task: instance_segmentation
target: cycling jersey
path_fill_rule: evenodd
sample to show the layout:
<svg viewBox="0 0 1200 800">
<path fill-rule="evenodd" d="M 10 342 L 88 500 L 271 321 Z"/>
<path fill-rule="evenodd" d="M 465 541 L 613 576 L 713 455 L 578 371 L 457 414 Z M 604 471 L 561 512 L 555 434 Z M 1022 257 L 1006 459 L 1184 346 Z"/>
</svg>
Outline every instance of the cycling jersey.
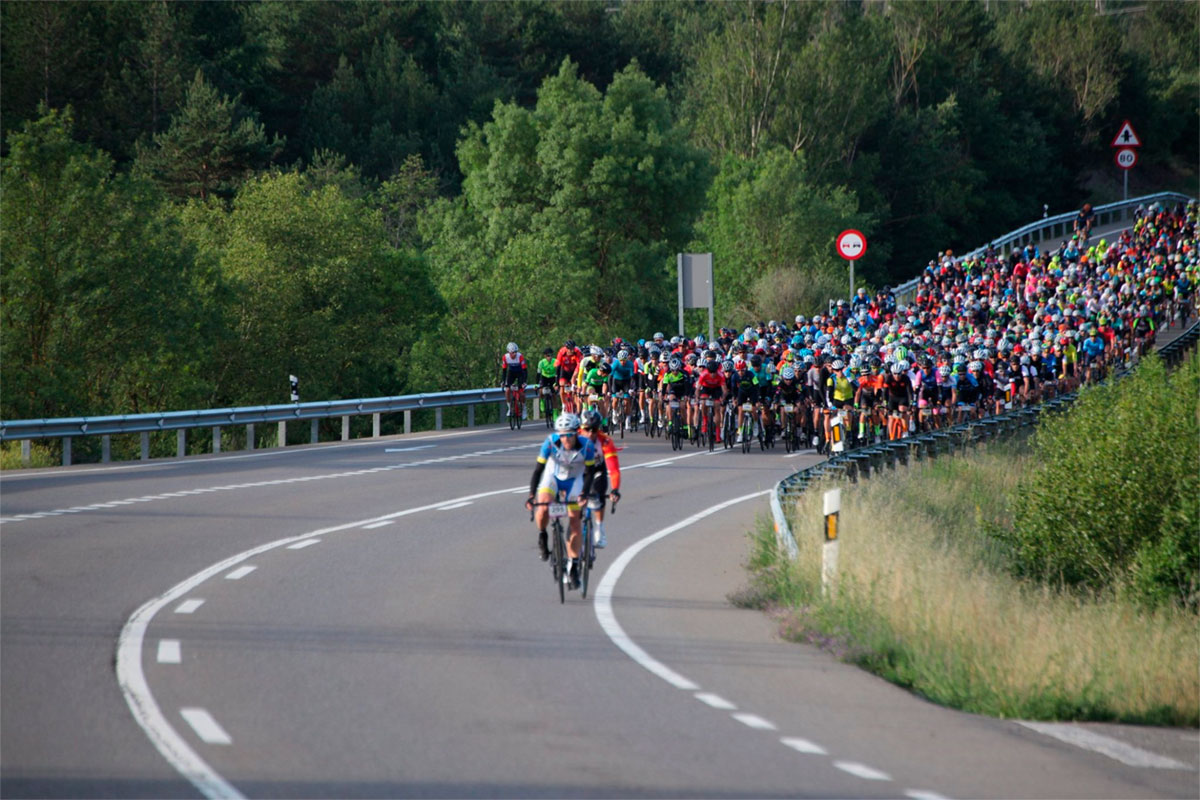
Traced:
<svg viewBox="0 0 1200 800">
<path fill-rule="evenodd" d="M 523 384 L 527 375 L 527 364 L 524 357 L 519 351 L 515 353 L 506 353 L 502 356 L 501 365 L 503 385 L 507 387 L 519 382 Z"/>
<path fill-rule="evenodd" d="M 694 380 L 701 394 L 717 395 L 722 393 L 725 383 L 724 377 L 718 372 L 709 372 L 705 370 Z"/>
<path fill-rule="evenodd" d="M 589 369 L 581 382 L 581 385 L 588 387 L 598 394 L 602 393 L 602 390 L 608 380 L 608 376 L 602 374 L 598 367 L 594 367 Z"/>
<path fill-rule="evenodd" d="M 662 391 L 675 397 L 679 397 L 687 395 L 690 389 L 691 383 L 690 379 L 684 372 L 668 372 L 662 376 Z"/>
<path fill-rule="evenodd" d="M 555 364 L 559 371 L 559 379 L 564 382 L 569 381 L 575 373 L 583 353 L 577 348 L 569 350 L 565 346 L 559 350 L 556 357 Z"/>
<path fill-rule="evenodd" d="M 826 391 L 828 398 L 838 401 L 845 402 L 853 399 L 856 387 L 852 381 L 847 378 L 841 373 L 834 371 L 826 381 Z"/>
<path fill-rule="evenodd" d="M 556 373 L 555 361 L 547 357 L 540 360 L 538 364 L 537 371 L 540 377 L 549 379 L 555 377 Z"/>
<path fill-rule="evenodd" d="M 611 374 L 614 381 L 626 381 L 632 379 L 634 372 L 634 361 L 628 360 L 623 364 L 619 360 L 613 363 Z"/>
</svg>

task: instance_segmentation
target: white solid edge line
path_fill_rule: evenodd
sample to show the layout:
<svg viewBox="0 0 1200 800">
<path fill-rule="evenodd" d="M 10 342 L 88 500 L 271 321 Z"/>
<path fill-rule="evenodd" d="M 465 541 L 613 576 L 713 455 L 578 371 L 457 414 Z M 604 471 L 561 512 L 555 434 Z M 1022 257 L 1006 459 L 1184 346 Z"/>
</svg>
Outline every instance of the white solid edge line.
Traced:
<svg viewBox="0 0 1200 800">
<path fill-rule="evenodd" d="M 628 636 L 615 617 L 612 605 L 612 596 L 617 582 L 628 565 L 641 551 L 663 538 L 728 507 L 746 500 L 767 495 L 772 490 L 764 490 L 732 499 L 708 508 L 677 523 L 641 539 L 624 550 L 614 561 L 604 574 L 597 589 L 593 605 L 595 616 L 610 640 L 639 665 L 677 688 L 694 692 L 700 689 L 698 685 L 651 656 Z"/>
<path fill-rule="evenodd" d="M 163 713 L 149 688 L 142 665 L 142 653 L 146 631 L 151 621 L 160 610 L 210 579 L 257 555 L 315 537 L 362 527 L 364 523 L 379 522 L 437 508 L 447 501 L 443 501 L 371 519 L 357 521 L 271 542 L 243 552 L 212 565 L 145 603 L 128 619 L 118 639 L 116 672 L 118 683 L 134 718 L 164 759 L 207 798 L 244 798 L 239 792 L 196 753 L 180 735 Z M 513 486 L 504 489 L 467 496 L 459 499 L 470 500 L 514 492 Z"/>
<path fill-rule="evenodd" d="M 308 539 L 288 546 L 287 549 L 292 550 L 300 550 L 317 544 L 321 541 L 318 539 Z"/>
<path fill-rule="evenodd" d="M 1047 723 L 1018 721 L 1018 724 L 1042 734 L 1081 748 L 1096 752 L 1130 766 L 1148 768 L 1192 770 L 1190 766 L 1176 760 L 1160 755 L 1078 726 L 1066 723 Z"/>
</svg>

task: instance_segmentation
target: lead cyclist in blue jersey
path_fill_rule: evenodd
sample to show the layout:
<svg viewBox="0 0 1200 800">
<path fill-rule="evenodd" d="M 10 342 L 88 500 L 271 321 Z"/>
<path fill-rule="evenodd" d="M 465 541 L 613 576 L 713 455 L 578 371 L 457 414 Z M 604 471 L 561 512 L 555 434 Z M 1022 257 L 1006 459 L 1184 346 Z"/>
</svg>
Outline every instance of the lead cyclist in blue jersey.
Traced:
<svg viewBox="0 0 1200 800">
<path fill-rule="evenodd" d="M 597 469 L 595 447 L 590 439 L 579 436 L 580 418 L 574 414 L 561 414 L 555 422 L 555 433 L 548 435 L 542 445 L 532 477 L 526 507 L 534 509 L 535 522 L 538 529 L 538 547 L 542 561 L 549 560 L 547 529 L 549 513 L 547 504 L 556 500 L 559 490 L 565 491 L 568 505 L 569 532 L 567 547 L 570 569 L 563 576 L 571 575 L 580 552 L 581 540 L 581 512 L 580 497 L 589 495 Z M 539 504 L 534 506 L 535 494 Z"/>
</svg>

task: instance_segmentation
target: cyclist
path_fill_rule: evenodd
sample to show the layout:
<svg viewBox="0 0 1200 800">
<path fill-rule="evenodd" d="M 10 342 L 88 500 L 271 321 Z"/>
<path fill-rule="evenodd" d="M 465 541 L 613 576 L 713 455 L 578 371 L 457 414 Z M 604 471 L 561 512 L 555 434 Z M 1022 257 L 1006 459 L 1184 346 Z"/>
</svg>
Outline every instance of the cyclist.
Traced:
<svg viewBox="0 0 1200 800">
<path fill-rule="evenodd" d="M 565 492 L 568 506 L 569 536 L 567 541 L 568 569 L 563 572 L 563 583 L 574 583 L 577 579 L 577 563 L 581 542 L 581 519 L 580 498 L 590 495 L 596 472 L 596 450 L 591 440 L 579 436 L 580 419 L 575 414 L 561 414 L 555 422 L 555 433 L 548 435 L 543 443 L 531 479 L 530 494 L 525 507 L 534 509 L 535 523 L 538 530 L 538 546 L 541 559 L 546 562 L 550 555 L 546 528 L 549 519 L 548 504 L 555 499 L 560 491 Z M 533 503 L 536 494 L 538 505 Z"/>
<path fill-rule="evenodd" d="M 631 401 L 631 396 L 635 374 L 635 363 L 630 357 L 630 353 L 625 349 L 620 349 L 617 354 L 616 361 L 611 368 L 611 393 L 614 398 L 621 396 L 622 400 L 616 401 L 621 405 L 614 405 L 612 416 L 617 422 L 629 428 L 629 417 L 633 415 L 635 410 Z"/>
<path fill-rule="evenodd" d="M 749 413 L 753 419 L 753 409 L 760 400 L 760 387 L 754 373 L 750 371 L 748 362 L 744 359 L 735 362 L 735 372 L 732 379 L 733 387 L 737 393 L 736 400 L 738 412 L 737 427 L 738 431 L 736 443 L 743 443 L 743 427 L 745 416 Z M 744 406 L 750 404 L 751 410 L 745 410 Z"/>
<path fill-rule="evenodd" d="M 558 351 L 555 362 L 562 406 L 564 413 L 573 413 L 576 405 L 574 394 L 574 377 L 582 357 L 582 352 L 576 345 L 574 340 L 567 339 L 563 348 Z"/>
<path fill-rule="evenodd" d="M 831 418 L 834 414 L 842 414 L 845 423 L 850 421 L 843 415 L 843 410 L 852 408 L 855 395 L 858 387 L 850 378 L 841 359 L 836 359 L 831 366 L 831 371 L 825 385 L 825 397 L 824 428 L 826 439 L 825 453 L 829 454 L 832 429 Z M 843 436 L 849 425 L 843 424 Z"/>
<path fill-rule="evenodd" d="M 523 393 L 527 380 L 528 370 L 526 361 L 518 346 L 515 342 L 509 342 L 506 348 L 507 352 L 501 357 L 501 384 L 505 391 L 505 397 L 509 408 L 508 416 L 513 417 L 513 406 L 519 397 L 521 400 L 521 415 L 523 419 L 527 416 L 523 401 Z"/>
<path fill-rule="evenodd" d="M 620 487 L 620 469 L 617 448 L 611 437 L 602 431 L 602 418 L 597 411 L 590 409 L 584 412 L 581 425 L 583 437 L 591 441 L 601 458 L 597 466 L 596 474 L 589 497 L 598 499 L 598 505 L 593 504 L 592 511 L 595 549 L 606 548 L 607 542 L 604 524 L 604 501 L 607 493 L 612 495 L 614 508 L 621 498 Z"/>
<path fill-rule="evenodd" d="M 675 355 L 669 359 L 667 371 L 662 375 L 660 391 L 668 412 L 668 422 L 674 422 L 674 415 L 670 413 L 669 402 L 678 401 L 680 405 L 679 414 L 679 423 L 682 427 L 687 417 L 688 396 L 691 392 L 691 379 L 683 369 L 683 361 Z M 680 435 L 684 435 L 684 431 L 681 426 Z"/>
<path fill-rule="evenodd" d="M 802 423 L 801 401 L 802 397 L 800 384 L 797 382 L 794 368 L 789 365 L 783 367 L 779 373 L 779 382 L 775 388 L 775 403 L 780 409 L 780 423 L 782 428 L 786 430 L 786 424 L 789 417 L 792 421 L 794 438 L 798 439 Z M 784 406 L 791 406 L 792 410 L 789 416 L 784 410 Z"/>
<path fill-rule="evenodd" d="M 770 372 L 764 364 L 764 356 L 756 352 L 749 360 L 749 372 L 753 377 L 758 390 L 758 419 L 761 433 L 765 439 L 769 436 L 771 415 L 769 408 L 769 402 L 772 398 L 773 382 Z"/>
<path fill-rule="evenodd" d="M 716 441 L 720 441 L 720 427 L 721 415 L 716 412 L 715 408 L 722 408 L 724 402 L 728 395 L 725 383 L 725 378 L 719 371 L 718 362 L 713 358 L 705 362 L 704 368 L 695 379 L 695 403 L 698 410 L 704 406 L 704 401 L 708 399 L 714 401 L 714 409 L 711 429 L 706 432 L 711 437 L 716 437 Z M 703 424 L 702 416 L 697 422 L 697 429 Z M 716 397 L 720 398 L 721 404 L 716 404 Z"/>
<path fill-rule="evenodd" d="M 896 361 L 891 364 L 890 373 L 885 378 L 885 391 L 887 396 L 888 426 L 888 439 L 894 441 L 905 437 L 908 433 L 907 429 L 906 416 L 913 403 L 912 385 L 907 374 L 907 363 Z"/>
<path fill-rule="evenodd" d="M 550 409 L 553 410 L 553 394 L 557 387 L 557 370 L 554 358 L 555 353 L 552 348 L 548 347 L 543 350 L 543 357 L 539 362 L 537 366 L 538 387 L 539 397 L 547 388 L 550 393 Z"/>
<path fill-rule="evenodd" d="M 607 425 L 608 407 L 607 399 L 609 392 L 609 379 L 611 372 L 611 367 L 603 361 L 597 358 L 594 365 L 589 368 L 582 381 L 582 393 L 585 404 L 585 409 L 594 403 L 599 410 Z"/>
</svg>

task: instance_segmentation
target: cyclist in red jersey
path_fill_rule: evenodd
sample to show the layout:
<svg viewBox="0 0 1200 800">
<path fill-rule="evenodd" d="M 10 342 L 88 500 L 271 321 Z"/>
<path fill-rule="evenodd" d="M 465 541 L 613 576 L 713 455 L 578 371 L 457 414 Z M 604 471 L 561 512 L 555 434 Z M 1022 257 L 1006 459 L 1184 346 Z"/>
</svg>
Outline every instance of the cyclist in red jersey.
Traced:
<svg viewBox="0 0 1200 800">
<path fill-rule="evenodd" d="M 564 413 L 574 413 L 577 407 L 576 398 L 574 392 L 574 376 L 583 354 L 573 340 L 567 339 L 563 348 L 558 351 L 555 361 L 555 365 Z"/>
<path fill-rule="evenodd" d="M 703 423 L 703 418 L 700 410 L 706 398 L 714 400 L 719 396 L 721 404 L 715 405 L 713 416 L 713 429 L 707 432 L 710 436 L 715 434 L 720 442 L 720 422 L 722 415 L 715 409 L 722 409 L 724 402 L 728 395 L 725 375 L 719 371 L 719 363 L 714 359 L 710 359 L 704 364 L 704 369 L 697 372 L 694 382 L 695 390 L 696 425 L 698 429 Z"/>
<path fill-rule="evenodd" d="M 613 508 L 621 498 L 620 487 L 620 468 L 617 454 L 618 449 L 611 437 L 602 431 L 602 417 L 595 409 L 588 409 L 582 414 L 581 431 L 584 438 L 591 439 L 600 457 L 589 501 L 593 498 L 599 499 L 598 509 L 594 503 L 591 511 L 594 521 L 594 545 L 598 550 L 606 547 L 607 541 L 604 526 L 604 501 L 606 492 L 613 497 Z"/>
</svg>

